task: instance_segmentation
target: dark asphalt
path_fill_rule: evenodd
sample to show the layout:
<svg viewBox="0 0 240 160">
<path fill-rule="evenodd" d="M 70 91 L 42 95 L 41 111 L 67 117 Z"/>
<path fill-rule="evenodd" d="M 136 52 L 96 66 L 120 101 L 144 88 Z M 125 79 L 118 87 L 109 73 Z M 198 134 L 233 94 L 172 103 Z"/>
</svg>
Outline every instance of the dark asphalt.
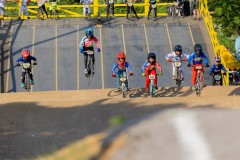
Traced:
<svg viewBox="0 0 240 160">
<path fill-rule="evenodd" d="M 21 54 L 22 48 L 29 48 L 38 60 L 38 65 L 33 68 L 35 84 L 32 91 L 63 90 L 92 89 L 111 88 L 116 88 L 116 83 L 115 79 L 111 77 L 111 69 L 116 59 L 116 54 L 120 51 L 126 51 L 128 61 L 132 67 L 135 75 L 129 78 L 130 88 L 145 88 L 145 78 L 141 76 L 141 67 L 146 60 L 148 51 L 146 39 L 147 38 L 150 52 L 156 52 L 158 62 L 162 65 L 164 75 L 158 78 L 158 86 L 167 87 L 176 85 L 172 78 L 172 65 L 165 60 L 165 55 L 171 51 L 171 47 L 177 44 L 181 44 L 187 54 L 191 54 L 194 46 L 188 24 L 168 24 L 170 40 L 168 36 L 166 24 L 146 24 L 146 35 L 145 33 L 144 24 L 127 24 L 111 26 L 107 25 L 101 28 L 94 28 L 94 34 L 102 45 L 102 53 L 96 53 L 97 46 L 95 46 L 95 75 L 91 78 L 86 78 L 83 73 L 84 66 L 83 63 L 83 55 L 79 53 L 78 45 L 81 39 L 85 34 L 84 31 L 86 25 L 71 26 L 24 26 L 19 29 L 13 28 L 13 36 L 10 62 L 10 66 L 8 92 L 19 92 L 24 91 L 20 86 L 21 67 L 15 67 L 15 61 Z M 199 43 L 203 45 L 204 50 L 207 49 L 199 26 L 191 26 L 192 36 L 195 43 Z M 185 66 L 185 82 L 181 85 L 186 86 L 191 85 L 191 70 Z M 206 79 L 208 84 L 210 80 Z"/>
</svg>

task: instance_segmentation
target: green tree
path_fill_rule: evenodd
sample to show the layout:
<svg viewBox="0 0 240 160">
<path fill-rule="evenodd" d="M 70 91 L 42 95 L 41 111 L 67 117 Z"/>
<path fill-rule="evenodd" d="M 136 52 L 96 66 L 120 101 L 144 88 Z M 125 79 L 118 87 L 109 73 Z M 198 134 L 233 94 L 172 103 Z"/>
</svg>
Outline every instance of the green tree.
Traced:
<svg viewBox="0 0 240 160">
<path fill-rule="evenodd" d="M 222 44 L 227 47 L 230 51 L 234 52 L 234 44 L 235 38 L 238 33 L 240 29 L 240 0 L 208 0 L 209 9 L 210 11 L 214 11 L 213 18 L 213 22 L 215 26 L 215 28 L 218 33 L 218 38 L 221 44 Z"/>
</svg>

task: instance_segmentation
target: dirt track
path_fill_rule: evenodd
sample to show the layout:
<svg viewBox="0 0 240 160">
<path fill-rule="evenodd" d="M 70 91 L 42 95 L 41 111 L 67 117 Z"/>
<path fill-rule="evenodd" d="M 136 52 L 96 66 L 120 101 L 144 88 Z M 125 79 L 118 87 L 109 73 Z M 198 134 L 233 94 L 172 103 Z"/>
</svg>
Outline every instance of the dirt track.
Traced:
<svg viewBox="0 0 240 160">
<path fill-rule="evenodd" d="M 197 98 L 195 94 L 190 91 L 189 88 L 183 88 L 179 90 L 175 88 L 162 88 L 159 92 L 159 97 L 153 99 L 149 97 L 145 99 L 141 90 L 135 90 L 130 94 L 130 98 L 123 99 L 111 90 L 98 90 L 76 91 L 54 92 L 23 93 L 5 94 L 0 95 L 0 119 L 1 123 L 0 132 L 0 159 L 20 159 L 33 158 L 47 154 L 54 151 L 57 151 L 71 144 L 81 140 L 87 136 L 102 133 L 111 127 L 109 120 L 112 116 L 117 115 L 121 116 L 128 121 L 132 123 L 120 131 L 121 133 L 131 126 L 135 126 L 136 123 L 143 121 L 146 116 L 152 116 L 153 113 L 158 113 L 172 109 L 187 108 L 197 108 L 196 113 L 199 109 L 214 110 L 219 108 L 230 109 L 239 109 L 239 102 L 240 88 L 234 87 L 206 87 L 201 97 Z M 229 125 L 223 123 L 223 125 Z"/>
</svg>

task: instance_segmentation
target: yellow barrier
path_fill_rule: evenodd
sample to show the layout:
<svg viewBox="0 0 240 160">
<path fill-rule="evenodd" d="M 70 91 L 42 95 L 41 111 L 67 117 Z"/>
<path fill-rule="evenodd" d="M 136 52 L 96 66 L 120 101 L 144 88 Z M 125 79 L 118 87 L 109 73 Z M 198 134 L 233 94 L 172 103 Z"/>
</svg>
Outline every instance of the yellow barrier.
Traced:
<svg viewBox="0 0 240 160">
<path fill-rule="evenodd" d="M 74 17 L 75 18 L 79 18 L 83 17 L 82 11 L 80 9 L 83 8 L 83 5 L 79 5 L 58 5 L 58 10 L 63 14 L 59 14 L 59 17 L 62 18 L 70 18 Z M 105 4 L 100 4 L 99 5 L 98 0 L 94 0 L 94 3 L 90 5 L 93 10 L 91 17 L 97 17 L 99 9 L 99 8 L 103 7 L 106 8 L 107 5 Z M 143 3 L 137 3 L 133 5 L 136 7 L 144 7 L 144 9 L 143 13 L 139 13 L 138 16 L 147 16 L 149 7 L 149 0 L 145 0 L 145 2 Z M 30 19 L 31 18 L 38 18 L 37 13 L 38 15 L 38 10 L 37 12 L 38 6 L 36 5 L 34 6 L 28 6 L 29 13 L 31 13 Z M 17 7 L 5 7 L 6 10 L 18 10 L 18 14 L 20 12 L 21 2 L 19 2 Z M 15 19 L 19 16 L 15 15 L 16 16 L 11 15 L 6 15 L 4 19 Z M 157 3 L 157 6 L 164 6 L 171 5 L 174 3 Z M 114 4 L 114 6 L 115 8 L 120 7 L 126 7 L 126 4 Z M 114 16 L 118 17 L 122 17 L 126 16 L 126 13 L 122 14 L 114 14 Z M 167 16 L 167 13 L 157 13 L 157 16 Z M 69 10 L 74 8 L 79 8 L 79 10 L 77 11 L 75 11 Z M 27 19 L 28 18 L 24 15 L 21 15 L 22 20 L 23 19 Z M 46 4 L 46 8 L 49 8 L 49 4 L 47 2 Z M 106 14 L 105 13 L 101 13 L 101 16 L 106 16 Z M 35 2 L 35 0 L 30 0 L 33 2 Z"/>
<path fill-rule="evenodd" d="M 208 9 L 207 0 L 200 0 L 199 6 L 200 4 L 200 10 L 205 23 L 209 33 L 214 51 L 215 56 L 220 56 L 222 63 L 226 68 L 227 70 L 232 69 L 232 70 L 236 68 L 238 69 L 240 68 L 240 64 L 232 54 L 227 50 L 225 46 L 219 44 L 219 42 L 217 38 L 217 34 L 214 29 L 214 27 L 212 21 L 212 17 Z M 229 75 L 228 72 L 226 76 L 223 76 L 223 83 L 225 86 L 229 85 Z"/>
</svg>

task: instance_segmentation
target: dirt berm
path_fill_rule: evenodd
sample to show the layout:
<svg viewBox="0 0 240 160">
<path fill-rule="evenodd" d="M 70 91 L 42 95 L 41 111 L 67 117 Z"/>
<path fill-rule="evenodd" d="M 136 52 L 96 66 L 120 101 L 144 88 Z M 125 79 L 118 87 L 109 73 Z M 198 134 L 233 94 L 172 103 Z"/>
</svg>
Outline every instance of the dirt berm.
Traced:
<svg viewBox="0 0 240 160">
<path fill-rule="evenodd" d="M 129 97 L 124 99 L 113 90 L 89 90 L 48 92 L 18 93 L 0 94 L 0 159 L 72 159 L 137 159 L 153 159 L 161 153 L 161 159 L 181 159 L 182 153 L 179 149 L 178 139 L 172 126 L 167 122 L 174 118 L 177 112 L 194 112 L 199 118 L 197 118 L 201 124 L 201 128 L 216 159 L 224 159 L 220 153 L 224 153 L 234 156 L 238 156 L 237 151 L 240 147 L 239 138 L 237 137 L 240 133 L 236 123 L 239 116 L 240 87 L 205 87 L 200 98 L 188 88 L 160 88 L 156 98 L 146 97 L 141 89 L 133 89 L 129 95 Z M 223 142 L 227 145 L 231 143 L 231 152 L 221 148 Z M 151 153 L 152 157 L 144 158 L 144 152 Z M 215 128 L 211 126 L 222 126 L 219 128 Z M 142 158 L 135 156 L 140 154 Z M 117 124 L 122 124 L 119 126 L 113 126 Z M 146 146 L 142 148 L 139 146 Z"/>
</svg>

